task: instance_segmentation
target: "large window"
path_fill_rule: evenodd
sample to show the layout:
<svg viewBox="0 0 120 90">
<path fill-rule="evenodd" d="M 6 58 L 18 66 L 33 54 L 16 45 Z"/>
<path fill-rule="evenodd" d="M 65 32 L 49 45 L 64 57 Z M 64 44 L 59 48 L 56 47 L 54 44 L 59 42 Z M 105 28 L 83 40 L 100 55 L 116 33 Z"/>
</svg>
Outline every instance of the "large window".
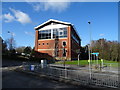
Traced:
<svg viewBox="0 0 120 90">
<path fill-rule="evenodd" d="M 42 30 L 44 31 L 39 31 L 39 36 L 38 34 L 39 39 L 51 39 L 51 30 Z"/>
<path fill-rule="evenodd" d="M 53 38 L 63 38 L 67 37 L 67 28 L 59 28 L 57 29 L 53 29 Z"/>
<path fill-rule="evenodd" d="M 76 34 L 76 33 L 72 31 L 72 37 L 79 45 L 79 39 Z"/>
<path fill-rule="evenodd" d="M 53 29 L 53 38 L 58 38 L 59 34 L 57 33 L 59 33 L 57 29 Z"/>
<path fill-rule="evenodd" d="M 39 31 L 38 39 L 50 39 L 59 38 L 63 38 L 67 37 L 67 28 L 55 28 L 57 29 L 52 29 Z"/>
</svg>

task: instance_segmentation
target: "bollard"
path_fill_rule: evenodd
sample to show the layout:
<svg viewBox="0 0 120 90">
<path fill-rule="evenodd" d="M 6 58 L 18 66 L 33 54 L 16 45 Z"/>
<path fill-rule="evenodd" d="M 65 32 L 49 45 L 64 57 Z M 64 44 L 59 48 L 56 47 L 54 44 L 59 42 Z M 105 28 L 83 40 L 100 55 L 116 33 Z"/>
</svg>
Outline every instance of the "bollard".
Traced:
<svg viewBox="0 0 120 90">
<path fill-rule="evenodd" d="M 31 71 L 34 71 L 35 65 L 31 65 L 30 68 Z"/>
<path fill-rule="evenodd" d="M 26 70 L 26 62 L 22 62 L 23 70 Z"/>
</svg>

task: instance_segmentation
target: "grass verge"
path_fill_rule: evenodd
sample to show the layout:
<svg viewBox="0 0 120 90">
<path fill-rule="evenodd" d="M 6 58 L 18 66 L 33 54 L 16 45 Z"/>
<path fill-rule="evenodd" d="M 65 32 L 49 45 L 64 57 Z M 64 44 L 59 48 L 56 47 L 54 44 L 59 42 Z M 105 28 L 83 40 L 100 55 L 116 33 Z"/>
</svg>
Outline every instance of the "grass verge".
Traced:
<svg viewBox="0 0 120 90">
<path fill-rule="evenodd" d="M 103 60 L 103 64 L 114 67 L 118 67 L 118 63 L 119 65 L 120 63 L 116 62 L 118 61 L 113 61 Z M 78 65 L 78 60 L 73 60 L 75 61 L 65 61 L 65 64 L 72 65 Z M 79 63 L 79 65 L 86 65 L 84 66 L 88 65 L 89 65 L 89 64 L 88 60 L 80 60 Z M 98 64 L 102 64 L 102 61 L 100 60 L 96 61 L 98 60 L 91 60 L 91 64 L 97 64 L 98 61 Z M 62 61 L 58 61 L 60 62 L 56 62 L 55 64 L 64 64 L 64 62 Z"/>
</svg>

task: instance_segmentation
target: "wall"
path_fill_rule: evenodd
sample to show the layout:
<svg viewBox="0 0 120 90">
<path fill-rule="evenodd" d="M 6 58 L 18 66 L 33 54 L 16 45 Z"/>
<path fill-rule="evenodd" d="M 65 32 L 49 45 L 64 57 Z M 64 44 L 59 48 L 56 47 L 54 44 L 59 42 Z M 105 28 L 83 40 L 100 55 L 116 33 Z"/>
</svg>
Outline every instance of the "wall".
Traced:
<svg viewBox="0 0 120 90">
<path fill-rule="evenodd" d="M 50 39 L 42 40 L 38 40 L 38 30 L 36 30 L 36 34 L 35 38 L 36 36 L 35 41 L 35 50 L 41 53 L 49 53 L 47 54 L 54 57 L 55 55 L 55 50 L 57 49 L 54 49 L 58 47 L 58 50 L 59 54 L 57 59 L 68 59 L 66 60 L 76 59 L 78 54 L 75 52 L 77 49 L 80 49 L 80 46 L 72 39 L 71 38 L 71 32 L 73 28 L 70 26 L 68 26 L 67 31 L 67 36 L 69 37 L 65 38 L 62 38 L 56 39 L 56 42 L 55 39 Z M 63 49 L 62 42 L 65 41 L 67 42 L 67 44 L 65 48 L 67 50 L 66 55 L 67 53 L 66 58 L 62 58 L 63 56 Z M 44 46 L 43 44 L 44 42 Z"/>
<path fill-rule="evenodd" d="M 78 43 L 75 43 L 77 42 L 73 39 L 71 39 L 71 54 L 72 60 L 77 59 L 78 59 L 78 53 L 80 49 L 80 47 Z"/>
<path fill-rule="evenodd" d="M 78 53 L 80 52 L 80 48 L 81 46 L 80 47 L 81 43 L 80 45 L 81 42 L 79 38 L 79 43 L 77 43 L 71 36 L 71 60 L 77 60 L 78 58 Z M 74 32 L 75 32 L 72 27 L 71 29 L 71 33 Z M 75 35 L 77 35 L 76 33 Z M 79 37 L 79 36 L 78 35 L 78 37 Z"/>
<path fill-rule="evenodd" d="M 54 39 L 49 40 L 45 39 L 47 40 L 38 40 L 38 52 L 44 53 L 48 53 L 49 55 L 54 56 L 55 54 L 54 55 L 55 49 L 55 41 Z M 56 46 L 57 47 L 58 47 L 59 52 L 58 50 L 59 53 L 59 56 L 57 57 L 62 57 L 62 51 L 63 49 L 62 42 L 65 41 L 67 42 L 67 38 L 61 38 L 63 39 L 58 39 L 56 42 L 58 41 L 57 45 Z M 65 48 L 67 49 L 67 45 L 68 46 L 67 44 Z M 44 46 L 43 44 L 44 42 Z M 47 43 L 48 43 L 48 44 L 47 45 Z"/>
</svg>

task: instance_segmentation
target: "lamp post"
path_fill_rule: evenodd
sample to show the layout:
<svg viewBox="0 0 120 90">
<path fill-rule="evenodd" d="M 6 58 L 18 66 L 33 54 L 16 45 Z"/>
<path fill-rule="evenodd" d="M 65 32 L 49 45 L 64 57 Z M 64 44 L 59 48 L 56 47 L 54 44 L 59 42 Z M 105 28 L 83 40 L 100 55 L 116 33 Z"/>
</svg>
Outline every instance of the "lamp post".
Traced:
<svg viewBox="0 0 120 90">
<path fill-rule="evenodd" d="M 89 50 L 89 58 L 88 63 L 89 61 L 89 68 L 90 78 L 91 80 L 91 71 L 92 73 L 91 68 L 91 59 L 92 61 L 91 52 L 92 52 L 91 49 L 91 24 L 90 26 L 91 22 L 89 20 L 88 22 L 89 26 L 89 30 L 90 40 L 90 45 L 88 46 Z"/>
<path fill-rule="evenodd" d="M 89 56 L 89 60 L 92 60 L 92 57 L 90 53 L 92 52 L 91 45 L 91 23 L 92 22 L 88 21 L 89 27 L 89 32 L 90 44 L 89 49 L 90 51 Z"/>
<path fill-rule="evenodd" d="M 89 70 L 90 78 L 91 80 L 91 66 L 90 55 L 90 50 L 89 46 L 90 48 L 89 44 L 88 47 L 89 51 L 88 49 L 89 57 L 89 61 L 88 59 L 89 66 Z"/>
</svg>

